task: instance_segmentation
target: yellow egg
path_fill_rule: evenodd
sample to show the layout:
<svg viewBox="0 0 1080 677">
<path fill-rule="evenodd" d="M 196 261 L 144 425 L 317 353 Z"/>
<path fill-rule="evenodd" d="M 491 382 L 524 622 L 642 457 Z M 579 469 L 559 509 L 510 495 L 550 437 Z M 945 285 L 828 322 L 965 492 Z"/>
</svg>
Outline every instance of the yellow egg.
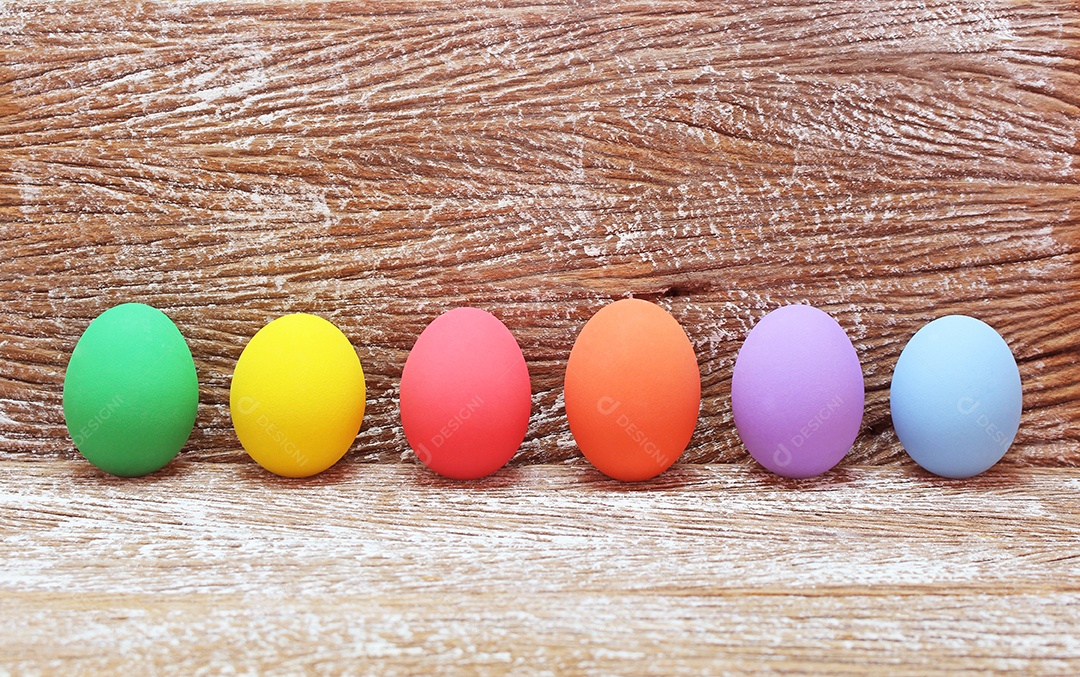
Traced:
<svg viewBox="0 0 1080 677">
<path fill-rule="evenodd" d="M 230 392 L 230 408 L 233 424 L 240 442 L 251 457 L 269 471 L 287 477 L 305 477 L 319 473 L 336 463 L 348 450 L 360 429 L 364 413 L 366 395 L 364 374 L 358 357 L 351 343 L 335 325 L 325 319 L 309 314 L 292 314 L 274 320 L 257 332 L 242 352 L 235 369 Z"/>
</svg>

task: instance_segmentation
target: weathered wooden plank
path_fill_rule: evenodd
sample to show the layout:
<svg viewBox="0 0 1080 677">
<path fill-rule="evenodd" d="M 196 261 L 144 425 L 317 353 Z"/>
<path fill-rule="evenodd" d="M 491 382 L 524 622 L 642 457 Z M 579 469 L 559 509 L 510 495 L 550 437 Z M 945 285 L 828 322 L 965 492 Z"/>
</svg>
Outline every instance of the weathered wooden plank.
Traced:
<svg viewBox="0 0 1080 677">
<path fill-rule="evenodd" d="M 281 481 L 251 464 L 178 463 L 159 475 L 132 481 L 106 477 L 82 462 L 0 462 L 0 534 L 5 552 L 0 587 L 0 666 L 16 670 L 214 672 L 223 669 L 293 672 L 501 672 L 511 668 L 574 673 L 688 673 L 741 670 L 940 672 L 959 668 L 1070 673 L 1080 664 L 1080 475 L 1074 470 L 1003 469 L 964 483 L 886 468 L 853 468 L 821 480 L 793 482 L 734 466 L 679 466 L 655 481 L 629 488 L 586 469 L 545 466 L 510 469 L 473 484 L 444 481 L 421 469 L 395 464 L 348 464 L 306 481 Z"/>
<path fill-rule="evenodd" d="M 63 367 L 81 329 L 110 304 L 138 299 L 164 308 L 190 338 L 203 386 L 198 425 L 187 454 L 200 459 L 237 459 L 226 406 L 230 373 L 244 343 L 263 323 L 287 311 L 318 312 L 338 323 L 357 346 L 369 377 L 369 416 L 353 455 L 389 463 L 409 456 L 397 423 L 396 387 L 405 356 L 419 330 L 442 310 L 466 302 L 495 311 L 517 335 L 532 369 L 535 406 L 532 427 L 516 465 L 578 458 L 563 417 L 560 377 L 575 334 L 590 314 L 613 298 L 629 294 L 657 299 L 683 323 L 698 351 L 705 386 L 701 424 L 686 459 L 745 463 L 728 404 L 731 366 L 744 333 L 766 311 L 780 304 L 809 301 L 834 313 L 853 337 L 864 364 L 869 391 L 865 427 L 850 458 L 856 464 L 907 463 L 889 427 L 886 386 L 902 344 L 925 320 L 964 311 L 992 322 L 1015 348 L 1025 383 L 1025 416 L 1009 465 L 1080 464 L 1080 271 L 1076 129 L 1080 113 L 1080 19 L 1073 1 L 683 3 L 644 3 L 201 3 L 7 3 L 0 16 L 0 454 L 72 458 L 59 406 Z"/>
<path fill-rule="evenodd" d="M 188 595 L 16 593 L 4 603 L 20 612 L 23 643 L 5 647 L 6 665 L 18 672 L 80 672 L 153 671 L 157 674 L 196 674 L 226 671 L 267 673 L 492 674 L 673 674 L 789 672 L 843 674 L 882 673 L 912 675 L 1018 671 L 1028 674 L 1074 674 L 1077 664 L 1075 595 L 972 591 L 938 595 L 883 590 L 873 594 L 832 592 L 823 595 L 746 593 L 737 597 L 608 594 L 592 591 L 536 595 L 441 593 L 437 602 L 427 595 L 393 596 L 345 592 L 322 595 Z"/>
</svg>

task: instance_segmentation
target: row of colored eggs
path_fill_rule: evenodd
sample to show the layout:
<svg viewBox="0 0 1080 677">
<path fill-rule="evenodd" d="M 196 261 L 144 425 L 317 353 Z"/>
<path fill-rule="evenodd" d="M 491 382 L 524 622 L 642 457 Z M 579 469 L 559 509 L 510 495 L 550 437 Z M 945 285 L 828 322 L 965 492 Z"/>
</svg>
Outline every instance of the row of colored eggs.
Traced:
<svg viewBox="0 0 1080 677">
<path fill-rule="evenodd" d="M 564 385 L 565 410 L 571 433 L 585 457 L 604 474 L 623 481 L 647 480 L 666 470 L 685 450 L 697 425 L 701 397 L 700 372 L 690 340 L 675 318 L 654 303 L 628 298 L 603 307 L 584 325 L 569 355 Z M 119 476 L 140 476 L 162 468 L 180 451 L 194 427 L 199 385 L 191 353 L 180 331 L 163 312 L 139 303 L 112 307 L 89 324 L 74 349 L 65 375 L 63 401 L 66 424 L 77 449 L 96 467 Z M 858 355 L 845 332 L 831 316 L 811 306 L 793 305 L 771 311 L 747 335 L 732 373 L 731 400 L 736 429 L 747 450 L 761 465 L 778 474 L 798 478 L 821 474 L 836 465 L 852 446 L 861 428 L 865 387 Z M 400 384 L 400 416 L 406 439 L 419 459 L 438 474 L 457 479 L 479 478 L 495 472 L 509 461 L 525 439 L 531 411 L 531 384 L 522 351 L 510 331 L 495 316 L 475 308 L 456 308 L 433 320 L 418 338 L 405 363 Z M 311 314 L 292 314 L 273 320 L 254 335 L 239 357 L 230 387 L 230 412 L 238 440 L 253 459 L 271 472 L 288 477 L 310 476 L 331 467 L 349 450 L 362 425 L 366 397 L 364 373 L 352 344 L 334 324 Z M 893 424 L 902 445 L 921 467 L 945 477 L 968 477 L 988 469 L 1003 456 L 1018 430 L 1023 403 L 1018 367 L 1005 341 L 984 322 L 957 314 L 932 321 L 917 332 L 904 348 L 894 370 L 890 393 Z"/>
</svg>

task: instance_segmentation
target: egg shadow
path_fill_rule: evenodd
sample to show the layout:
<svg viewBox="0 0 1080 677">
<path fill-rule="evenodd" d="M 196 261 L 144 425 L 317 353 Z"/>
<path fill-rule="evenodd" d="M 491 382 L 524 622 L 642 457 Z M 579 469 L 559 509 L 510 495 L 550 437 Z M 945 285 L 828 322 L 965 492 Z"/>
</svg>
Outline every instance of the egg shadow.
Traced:
<svg viewBox="0 0 1080 677">
<path fill-rule="evenodd" d="M 173 461 L 162 468 L 146 475 L 131 477 L 113 475 L 88 463 L 79 464 L 72 474 L 74 480 L 92 482 L 98 486 L 113 488 L 126 488 L 153 487 L 159 484 L 174 482 L 176 478 L 181 477 L 187 472 L 188 463 Z"/>
<path fill-rule="evenodd" d="M 240 481 L 288 490 L 303 489 L 314 487 L 344 484 L 355 482 L 359 466 L 372 464 L 359 464 L 340 462 L 321 472 L 305 477 L 287 477 L 278 475 L 264 468 L 250 458 L 248 462 L 238 462 L 233 466 Z"/>
<path fill-rule="evenodd" d="M 455 492 L 473 492 L 502 491 L 522 484 L 526 473 L 521 467 L 507 466 L 490 475 L 481 478 L 469 479 L 455 479 L 442 476 L 420 464 L 402 464 L 402 467 L 413 469 L 410 480 L 416 487 Z"/>
<path fill-rule="evenodd" d="M 969 492 L 1008 490 L 1024 487 L 1032 482 L 1032 471 L 1040 468 L 1033 466 L 1009 465 L 998 464 L 975 476 L 963 478 L 949 478 L 936 475 L 911 462 L 911 466 L 904 468 L 910 478 L 923 482 L 929 486 L 942 489 L 957 490 L 962 489 Z"/>
<path fill-rule="evenodd" d="M 702 483 L 703 479 L 700 466 L 688 465 L 674 465 L 659 475 L 650 479 L 636 482 L 629 482 L 611 478 L 590 465 L 576 465 L 566 466 L 578 471 L 577 480 L 587 489 L 600 492 L 623 493 L 662 493 L 682 490 Z"/>
<path fill-rule="evenodd" d="M 779 475 L 759 466 L 745 466 L 747 480 L 752 483 L 773 490 L 800 491 L 804 492 L 813 491 L 826 491 L 857 482 L 863 473 L 859 469 L 842 467 L 835 467 L 824 473 L 816 476 L 804 478 L 792 478 Z"/>
</svg>

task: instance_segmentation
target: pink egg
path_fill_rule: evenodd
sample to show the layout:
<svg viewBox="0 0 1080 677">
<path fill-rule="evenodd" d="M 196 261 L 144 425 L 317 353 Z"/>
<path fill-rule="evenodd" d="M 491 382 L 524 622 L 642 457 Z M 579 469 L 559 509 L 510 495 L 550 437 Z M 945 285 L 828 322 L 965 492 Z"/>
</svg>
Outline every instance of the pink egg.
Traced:
<svg viewBox="0 0 1080 677">
<path fill-rule="evenodd" d="M 853 345 L 840 325 L 825 312 L 806 305 L 794 305 L 780 308 L 766 315 L 749 333 L 737 357 L 732 379 L 732 407 L 737 430 L 748 451 L 762 465 L 777 474 L 795 478 L 815 476 L 833 468 L 850 449 L 860 430 L 864 407 L 864 385 L 860 363 Z"/>
<path fill-rule="evenodd" d="M 405 363 L 400 384 L 400 408 L 402 424 L 407 440 L 419 459 L 436 473 L 455 479 L 471 479 L 486 476 L 498 470 L 510 460 L 523 441 L 527 431 L 531 408 L 531 388 L 528 370 L 521 350 L 510 331 L 493 315 L 475 308 L 457 308 L 443 314 L 428 325 L 418 338 Z"/>
</svg>

